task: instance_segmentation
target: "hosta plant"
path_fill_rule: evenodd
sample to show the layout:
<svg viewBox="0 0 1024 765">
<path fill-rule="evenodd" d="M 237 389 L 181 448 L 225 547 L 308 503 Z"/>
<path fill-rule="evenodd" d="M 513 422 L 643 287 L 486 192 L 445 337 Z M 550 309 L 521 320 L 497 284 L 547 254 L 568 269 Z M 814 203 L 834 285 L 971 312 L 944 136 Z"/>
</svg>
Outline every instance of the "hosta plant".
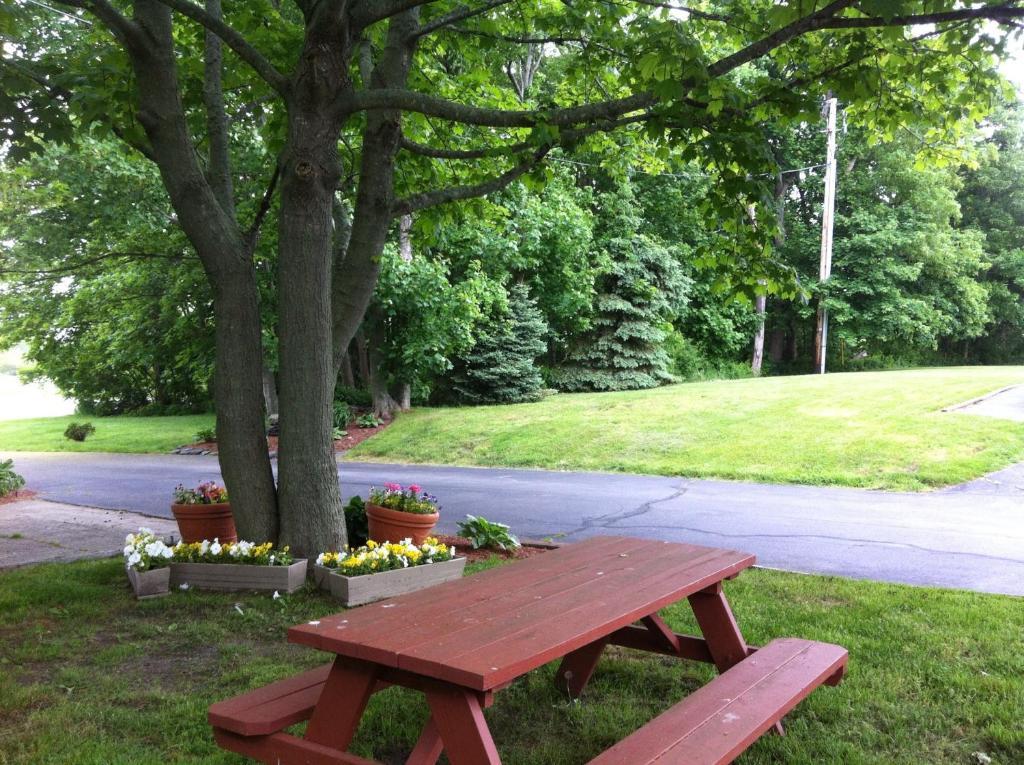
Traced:
<svg viewBox="0 0 1024 765">
<path fill-rule="evenodd" d="M 510 533 L 510 526 L 503 524 L 489 521 L 485 518 L 466 514 L 466 520 L 458 522 L 458 535 L 469 540 L 474 549 L 486 548 L 507 551 L 521 546 L 519 540 Z"/>
</svg>

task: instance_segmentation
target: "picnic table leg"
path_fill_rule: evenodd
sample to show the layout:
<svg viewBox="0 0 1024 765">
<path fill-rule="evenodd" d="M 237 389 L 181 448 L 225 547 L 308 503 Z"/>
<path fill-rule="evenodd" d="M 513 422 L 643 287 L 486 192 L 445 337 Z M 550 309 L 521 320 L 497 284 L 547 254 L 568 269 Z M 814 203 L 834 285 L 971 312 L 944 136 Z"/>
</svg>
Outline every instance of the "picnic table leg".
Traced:
<svg viewBox="0 0 1024 765">
<path fill-rule="evenodd" d="M 377 674 L 375 665 L 339 657 L 334 662 L 307 728 L 305 738 L 316 743 L 344 751 L 351 744 L 368 701 L 375 688 Z"/>
<path fill-rule="evenodd" d="M 435 689 L 427 692 L 427 699 L 433 719 L 440 733 L 444 748 L 451 765 L 500 765 L 500 758 L 484 717 L 482 704 L 478 695 L 467 689 L 453 687 L 449 689 Z"/>
<path fill-rule="evenodd" d="M 443 750 L 443 742 L 438 728 L 432 715 L 427 721 L 415 746 L 406 762 L 406 765 L 435 765 Z"/>
<path fill-rule="evenodd" d="M 722 582 L 717 584 L 691 595 L 689 601 L 716 667 L 721 674 L 748 656 L 748 649 L 722 587 Z M 783 723 L 779 722 L 773 727 L 776 733 L 784 735 Z"/>
<path fill-rule="evenodd" d="M 605 636 L 566 655 L 561 662 L 556 674 L 555 682 L 558 689 L 567 692 L 571 698 L 575 699 L 581 695 L 594 671 L 604 649 L 609 641 L 609 637 Z"/>
</svg>

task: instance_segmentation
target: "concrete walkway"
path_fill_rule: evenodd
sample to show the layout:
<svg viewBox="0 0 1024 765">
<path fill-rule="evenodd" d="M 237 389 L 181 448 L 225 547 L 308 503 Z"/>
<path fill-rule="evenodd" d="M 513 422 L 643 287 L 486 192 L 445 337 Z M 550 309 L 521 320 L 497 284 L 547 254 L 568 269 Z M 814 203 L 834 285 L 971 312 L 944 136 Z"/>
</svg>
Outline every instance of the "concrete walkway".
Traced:
<svg viewBox="0 0 1024 765">
<path fill-rule="evenodd" d="M 986 592 L 1024 595 L 1024 466 L 1013 467 L 958 487 L 929 493 L 910 493 L 615 474 L 356 463 L 338 465 L 343 492 L 346 497 L 387 481 L 421 484 L 442 498 L 442 530 L 450 532 L 467 512 L 511 525 L 520 536 L 574 540 L 598 534 L 621 534 L 734 548 L 755 553 L 763 566 L 904 583 L 964 588 Z M 217 458 L 173 455 L 35 454 L 14 454 L 17 469 L 44 499 L 168 517 L 171 491 L 178 482 L 188 485 L 219 477 Z"/>
<path fill-rule="evenodd" d="M 0 569 L 45 562 L 64 562 L 87 558 L 107 557 L 122 553 L 125 536 L 144 525 L 160 535 L 178 533 L 174 521 L 142 517 L 135 513 L 82 507 L 35 499 L 28 499 L 7 504 L 0 505 Z"/>
</svg>

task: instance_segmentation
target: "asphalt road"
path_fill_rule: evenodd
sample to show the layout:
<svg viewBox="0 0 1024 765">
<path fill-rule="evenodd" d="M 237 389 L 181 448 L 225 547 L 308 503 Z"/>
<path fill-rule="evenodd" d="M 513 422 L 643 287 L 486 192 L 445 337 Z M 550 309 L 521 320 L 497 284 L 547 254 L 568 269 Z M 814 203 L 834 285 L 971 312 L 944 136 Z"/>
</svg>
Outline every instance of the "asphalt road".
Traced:
<svg viewBox="0 0 1024 765">
<path fill-rule="evenodd" d="M 623 534 L 733 548 L 756 553 L 761 566 L 912 584 L 944 586 L 1024 596 L 1024 464 L 955 488 L 929 493 L 902 493 L 611 474 L 344 463 L 338 466 L 344 495 L 349 496 L 386 481 L 422 484 L 443 500 L 442 530 L 454 530 L 455 521 L 469 513 L 510 524 L 520 536 L 534 538 L 561 535 L 570 540 L 601 534 Z M 217 458 L 171 455 L 60 454 L 14 453 L 17 468 L 43 499 L 168 517 L 172 487 L 219 477 Z"/>
</svg>

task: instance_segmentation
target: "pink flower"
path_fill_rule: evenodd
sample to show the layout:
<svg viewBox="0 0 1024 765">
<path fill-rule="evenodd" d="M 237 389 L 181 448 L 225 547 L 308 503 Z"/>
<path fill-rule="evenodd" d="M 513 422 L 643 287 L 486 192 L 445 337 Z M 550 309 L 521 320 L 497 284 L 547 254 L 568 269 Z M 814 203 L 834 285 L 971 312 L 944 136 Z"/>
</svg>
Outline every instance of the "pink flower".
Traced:
<svg viewBox="0 0 1024 765">
<path fill-rule="evenodd" d="M 420 492 L 421 490 L 421 486 L 414 484 L 413 484 L 408 487 L 409 491 L 410 491 L 415 494 Z"/>
<path fill-rule="evenodd" d="M 385 483 L 384 488 L 389 491 L 401 491 L 401 485 L 396 483 Z"/>
</svg>

